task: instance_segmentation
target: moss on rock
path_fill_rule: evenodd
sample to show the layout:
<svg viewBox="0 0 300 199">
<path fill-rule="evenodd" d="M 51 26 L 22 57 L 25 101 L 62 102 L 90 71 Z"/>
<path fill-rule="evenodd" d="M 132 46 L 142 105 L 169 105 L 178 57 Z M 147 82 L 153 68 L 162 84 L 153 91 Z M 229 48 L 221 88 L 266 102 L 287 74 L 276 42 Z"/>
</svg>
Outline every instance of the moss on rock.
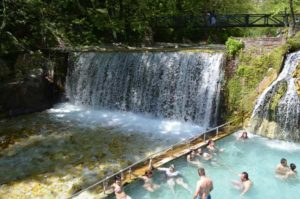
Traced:
<svg viewBox="0 0 300 199">
<path fill-rule="evenodd" d="M 283 97 L 287 90 L 287 82 L 285 81 L 283 81 L 279 83 L 274 95 L 272 97 L 270 101 L 269 108 L 269 117 L 270 121 L 274 121 L 276 116 L 276 110 L 281 99 Z"/>
<path fill-rule="evenodd" d="M 251 51 L 241 52 L 239 56 L 239 63 L 234 75 L 229 79 L 228 78 L 226 86 L 227 104 L 227 108 L 228 112 L 223 115 L 224 119 L 228 120 L 232 120 L 238 117 L 238 118 L 250 115 L 253 109 L 254 103 L 263 90 L 269 86 L 272 81 L 276 79 L 282 65 L 284 56 L 288 50 L 285 45 L 274 49 L 269 53 L 261 55 L 257 55 L 257 49 L 252 49 Z M 265 80 L 263 84 L 261 84 L 262 80 Z"/>
<path fill-rule="evenodd" d="M 296 91 L 297 91 L 299 98 L 300 96 L 300 79 L 296 79 L 295 82 Z"/>
<path fill-rule="evenodd" d="M 297 65 L 295 70 L 292 75 L 293 78 L 300 78 L 300 63 L 299 61 L 298 65 Z"/>
</svg>

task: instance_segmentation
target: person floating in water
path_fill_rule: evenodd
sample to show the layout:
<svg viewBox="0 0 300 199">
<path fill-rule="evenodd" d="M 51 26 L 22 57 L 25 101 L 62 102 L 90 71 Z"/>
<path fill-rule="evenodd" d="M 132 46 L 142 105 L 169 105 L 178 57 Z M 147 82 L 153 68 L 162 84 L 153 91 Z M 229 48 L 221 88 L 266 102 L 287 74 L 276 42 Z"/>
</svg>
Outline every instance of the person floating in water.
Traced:
<svg viewBox="0 0 300 199">
<path fill-rule="evenodd" d="M 181 177 L 179 172 L 175 170 L 175 166 L 173 164 L 168 167 L 170 168 L 157 168 L 159 172 L 160 171 L 164 171 L 166 175 L 167 179 L 167 183 L 171 189 L 173 193 L 175 193 L 174 186 L 175 188 L 175 184 L 177 184 L 181 186 L 187 190 L 187 191 L 191 192 L 191 191 L 187 183 L 184 182 L 182 177 Z"/>
<path fill-rule="evenodd" d="M 223 152 L 225 150 L 223 148 L 219 149 L 215 146 L 215 144 L 213 140 L 209 140 L 208 143 L 207 148 L 212 155 L 213 153 L 216 154 L 219 152 Z"/>
<path fill-rule="evenodd" d="M 248 138 L 248 136 L 247 131 L 243 131 L 242 133 L 238 138 L 238 140 L 247 140 Z"/>
<path fill-rule="evenodd" d="M 198 170 L 198 174 L 200 177 L 200 178 L 197 183 L 195 192 L 193 198 L 194 199 L 211 199 L 211 197 L 210 193 L 213 189 L 213 182 L 210 178 L 206 177 L 205 170 L 204 168 L 199 168 Z"/>
<path fill-rule="evenodd" d="M 280 177 L 285 176 L 290 169 L 287 164 L 287 160 L 284 158 L 282 158 L 280 162 L 280 164 L 278 164 L 275 170 L 275 173 L 280 176 L 277 177 Z"/>
<path fill-rule="evenodd" d="M 187 162 L 197 167 L 201 167 L 202 165 L 202 163 L 197 159 L 196 158 L 197 154 L 198 155 L 194 150 L 190 152 L 187 156 Z"/>
<path fill-rule="evenodd" d="M 147 170 L 144 175 L 139 177 L 140 179 L 144 180 L 144 184 L 143 186 L 147 191 L 152 192 L 153 192 L 160 187 L 160 186 L 154 183 L 152 178 L 153 174 L 154 173 L 150 170 Z"/>
<path fill-rule="evenodd" d="M 131 197 L 126 194 L 123 189 L 121 178 L 120 176 L 116 176 L 115 178 L 115 182 L 110 186 L 114 189 L 114 191 L 116 198 L 117 199 L 131 199 Z"/>
<path fill-rule="evenodd" d="M 235 188 L 236 188 L 241 191 L 241 194 L 240 195 L 242 196 L 247 192 L 249 191 L 253 184 L 251 180 L 250 181 L 249 176 L 247 172 L 242 172 L 240 175 L 240 181 L 234 181 L 232 182 Z"/>
</svg>

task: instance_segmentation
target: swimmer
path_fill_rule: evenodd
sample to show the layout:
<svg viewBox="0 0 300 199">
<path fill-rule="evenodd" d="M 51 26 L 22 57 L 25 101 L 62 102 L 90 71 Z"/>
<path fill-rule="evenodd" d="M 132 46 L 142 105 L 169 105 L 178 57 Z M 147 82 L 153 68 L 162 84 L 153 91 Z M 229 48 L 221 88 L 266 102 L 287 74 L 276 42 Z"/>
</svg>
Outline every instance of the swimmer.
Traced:
<svg viewBox="0 0 300 199">
<path fill-rule="evenodd" d="M 242 133 L 238 138 L 238 140 L 244 140 L 248 139 L 248 136 L 247 131 L 243 131 Z"/>
<path fill-rule="evenodd" d="M 204 152 L 203 152 L 202 148 L 199 148 L 197 152 L 198 152 L 199 156 L 203 158 L 204 160 L 208 161 L 212 159 L 213 157 L 210 153 Z"/>
<path fill-rule="evenodd" d="M 152 178 L 153 174 L 151 170 L 147 170 L 144 175 L 139 177 L 140 179 L 144 180 L 144 184 L 143 186 L 147 191 L 152 192 L 153 192 L 160 187 L 160 186 L 154 183 Z"/>
<path fill-rule="evenodd" d="M 181 178 L 179 172 L 175 170 L 175 166 L 173 164 L 168 168 L 156 168 L 160 171 L 164 171 L 166 175 L 167 179 L 167 183 L 171 189 L 174 194 L 175 192 L 174 188 L 175 184 L 177 184 L 181 186 L 187 190 L 187 191 L 191 192 L 191 191 L 187 183 L 184 182 L 182 176 Z"/>
<path fill-rule="evenodd" d="M 116 198 L 117 199 L 131 199 L 131 197 L 126 194 L 123 190 L 122 181 L 121 183 L 121 178 L 120 176 L 116 176 L 115 178 L 115 182 L 110 186 L 114 189 L 114 191 Z"/>
<path fill-rule="evenodd" d="M 290 170 L 285 174 L 285 178 L 293 178 L 297 176 L 296 165 L 293 163 L 291 163 L 290 166 Z"/>
<path fill-rule="evenodd" d="M 222 152 L 225 150 L 223 148 L 219 149 L 215 146 L 215 144 L 213 140 L 209 140 L 208 143 L 207 148 L 211 154 L 212 153 Z"/>
<path fill-rule="evenodd" d="M 282 158 L 279 165 L 277 165 L 275 172 L 276 174 L 281 175 L 277 177 L 283 176 L 287 175 L 286 174 L 290 169 L 287 164 L 287 160 L 284 158 Z"/>
<path fill-rule="evenodd" d="M 232 182 L 235 188 L 236 188 L 241 191 L 240 197 L 241 196 L 242 196 L 247 192 L 249 191 L 253 184 L 251 180 L 250 180 L 247 172 L 242 172 L 242 174 L 240 176 L 240 181 L 234 181 Z"/>
<path fill-rule="evenodd" d="M 196 159 L 196 155 L 198 155 L 194 150 L 190 152 L 191 153 L 187 155 L 187 162 L 195 166 L 200 167 L 202 166 L 202 163 L 198 160 Z"/>
<path fill-rule="evenodd" d="M 198 175 L 200 176 L 200 180 L 198 180 L 195 192 L 193 198 L 194 199 L 211 199 L 211 197 L 210 193 L 213 189 L 213 183 L 211 179 L 207 177 L 206 177 L 205 173 L 205 169 L 203 168 L 199 168 L 198 171 Z"/>
</svg>

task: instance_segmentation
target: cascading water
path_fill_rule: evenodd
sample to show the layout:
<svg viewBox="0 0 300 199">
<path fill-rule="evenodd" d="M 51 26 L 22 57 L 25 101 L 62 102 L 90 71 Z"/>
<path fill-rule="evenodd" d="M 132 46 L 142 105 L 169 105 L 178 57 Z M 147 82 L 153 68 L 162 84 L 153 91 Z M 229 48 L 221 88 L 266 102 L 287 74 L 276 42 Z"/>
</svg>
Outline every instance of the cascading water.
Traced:
<svg viewBox="0 0 300 199">
<path fill-rule="evenodd" d="M 300 101 L 299 97 L 300 76 L 299 72 L 300 70 L 300 50 L 299 52 L 288 54 L 284 67 L 282 71 L 278 77 L 262 94 L 259 98 L 257 102 L 254 110 L 252 115 L 251 122 L 250 130 L 255 133 L 269 137 L 296 141 L 300 141 Z"/>
<path fill-rule="evenodd" d="M 73 57 L 74 63 L 70 66 L 67 77 L 66 90 L 67 95 L 71 102 L 78 105 L 86 105 L 95 108 L 130 111 L 138 113 L 147 113 L 160 118 L 168 118 L 194 122 L 203 126 L 215 126 L 217 121 L 221 82 L 223 78 L 223 73 L 222 69 L 223 57 L 223 53 L 185 52 L 123 52 L 105 53 L 90 52 L 86 53 L 74 53 Z"/>
</svg>

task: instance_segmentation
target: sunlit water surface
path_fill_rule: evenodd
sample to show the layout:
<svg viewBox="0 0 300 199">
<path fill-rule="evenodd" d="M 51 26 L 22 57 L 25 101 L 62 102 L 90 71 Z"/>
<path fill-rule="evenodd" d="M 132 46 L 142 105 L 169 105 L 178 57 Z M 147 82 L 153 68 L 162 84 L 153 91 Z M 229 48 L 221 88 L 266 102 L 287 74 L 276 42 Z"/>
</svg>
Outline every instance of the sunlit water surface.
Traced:
<svg viewBox="0 0 300 199">
<path fill-rule="evenodd" d="M 270 199 L 280 198 L 287 199 L 295 199 L 300 197 L 300 184 L 299 177 L 292 180 L 283 180 L 275 177 L 274 172 L 276 166 L 282 157 L 286 157 L 289 163 L 294 163 L 300 167 L 300 145 L 281 141 L 270 140 L 256 136 L 252 136 L 248 141 L 236 141 L 236 135 L 232 135 L 222 140 L 217 142 L 217 146 L 224 148 L 224 152 L 216 157 L 213 164 L 203 161 L 207 175 L 214 181 L 214 189 L 211 194 L 212 198 L 221 199 L 227 199 L 240 198 L 240 192 L 232 187 L 232 181 L 239 180 L 238 173 L 245 171 L 249 172 L 249 178 L 253 181 L 254 185 L 250 191 L 242 198 L 261 199 L 265 198 Z M 143 181 L 138 181 L 125 187 L 125 192 L 134 199 L 179 199 L 192 198 L 192 194 L 181 187 L 176 185 L 174 194 L 166 184 L 166 179 L 163 173 L 155 171 L 155 182 L 161 186 L 155 193 L 149 193 L 142 188 Z M 196 167 L 187 164 L 185 158 L 181 158 L 172 162 L 184 177 L 185 181 L 190 185 L 190 188 L 194 191 L 197 180 L 199 179 Z M 114 198 L 112 195 L 110 198 Z"/>
<path fill-rule="evenodd" d="M 0 197 L 9 198 L 65 198 L 75 191 L 85 187 L 102 178 L 142 158 L 171 144 L 203 132 L 203 128 L 194 124 L 163 119 L 156 119 L 148 115 L 140 115 L 127 112 L 116 112 L 104 110 L 92 110 L 87 108 L 64 103 L 56 106 L 48 111 L 17 117 L 10 119 L 0 120 L 0 142 L 1 146 L 0 159 Z"/>
</svg>

